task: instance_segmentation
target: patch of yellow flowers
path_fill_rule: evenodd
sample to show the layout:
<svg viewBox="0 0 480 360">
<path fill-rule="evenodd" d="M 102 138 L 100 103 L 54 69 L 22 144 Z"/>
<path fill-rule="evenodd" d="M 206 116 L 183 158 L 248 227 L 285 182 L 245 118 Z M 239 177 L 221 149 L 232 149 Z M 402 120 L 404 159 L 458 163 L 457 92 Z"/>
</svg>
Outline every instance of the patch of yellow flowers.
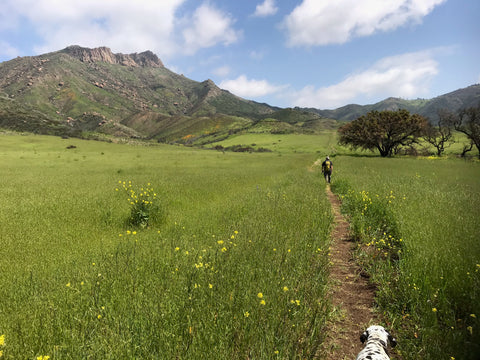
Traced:
<svg viewBox="0 0 480 360">
<path fill-rule="evenodd" d="M 2 334 L 0 337 L 0 346 L 2 349 L 5 345 L 5 334 Z M 36 360 L 49 360 L 50 358 L 50 356 L 46 355 L 41 355 L 36 357 Z M 3 354 L 3 350 L 4 349 L 0 350 L 0 358 L 2 358 L 4 353 Z"/>
</svg>

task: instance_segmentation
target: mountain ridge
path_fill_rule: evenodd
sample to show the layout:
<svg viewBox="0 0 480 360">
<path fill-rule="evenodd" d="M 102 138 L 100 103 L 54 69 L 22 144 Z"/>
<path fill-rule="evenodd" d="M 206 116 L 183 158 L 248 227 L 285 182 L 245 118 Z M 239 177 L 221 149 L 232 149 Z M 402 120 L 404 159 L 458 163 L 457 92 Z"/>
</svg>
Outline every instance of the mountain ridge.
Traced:
<svg viewBox="0 0 480 360">
<path fill-rule="evenodd" d="M 91 49 L 76 45 L 72 45 L 62 50 L 66 53 L 78 59 L 83 62 L 93 63 L 98 62 L 103 62 L 113 64 L 117 64 L 125 66 L 160 67 L 164 67 L 163 63 L 154 53 L 149 50 L 141 53 L 124 54 L 120 53 L 113 53 L 109 47 L 100 47 Z"/>
<path fill-rule="evenodd" d="M 371 111 L 394 110 L 405 109 L 413 113 L 416 113 L 426 117 L 433 123 L 437 123 L 437 112 L 442 109 L 447 109 L 455 113 L 462 108 L 474 107 L 480 105 L 480 84 L 475 84 L 429 99 L 421 99 L 409 100 L 396 97 L 390 97 L 374 104 L 361 105 L 355 104 L 350 104 L 331 110 L 324 110 L 312 108 L 300 108 L 303 110 L 315 113 L 325 117 L 330 117 L 340 121 L 351 121 Z"/>
<path fill-rule="evenodd" d="M 210 79 L 198 82 L 173 72 L 166 68 L 161 60 L 151 51 L 129 54 L 114 54 L 107 46 L 91 49 L 73 45 L 61 50 L 36 56 L 20 57 L 0 63 L 0 127 L 17 130 L 59 135 L 78 136 L 127 137 L 153 139 L 163 142 L 206 144 L 242 131 L 281 133 L 312 133 L 338 127 L 341 121 L 349 121 L 372 110 L 390 110 L 403 107 L 412 112 L 435 113 L 439 106 L 446 105 L 454 110 L 458 107 L 472 104 L 480 98 L 480 84 L 429 100 L 406 100 L 390 98 L 373 105 L 358 105 L 352 104 L 333 110 L 322 110 L 310 108 L 281 108 L 241 98 L 219 87 Z"/>
</svg>

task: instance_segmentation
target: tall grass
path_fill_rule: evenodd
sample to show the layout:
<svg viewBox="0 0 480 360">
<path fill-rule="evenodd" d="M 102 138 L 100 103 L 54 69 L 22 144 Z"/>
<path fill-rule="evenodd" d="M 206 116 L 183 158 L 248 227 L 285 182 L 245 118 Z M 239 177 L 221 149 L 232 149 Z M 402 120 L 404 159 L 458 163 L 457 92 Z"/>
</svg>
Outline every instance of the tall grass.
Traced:
<svg viewBox="0 0 480 360">
<path fill-rule="evenodd" d="M 453 159 L 444 160 L 432 159 L 390 159 L 351 157 L 342 157 L 335 160 L 335 191 L 343 196 L 346 210 L 350 213 L 355 234 L 363 243 L 358 259 L 370 268 L 374 280 L 378 285 L 377 301 L 400 339 L 400 347 L 405 359 L 440 359 L 477 359 L 480 353 L 479 299 L 480 279 L 480 253 L 478 211 L 480 203 L 479 163 Z"/>
<path fill-rule="evenodd" d="M 2 136 L 0 144 L 1 171 L 0 176 L 0 241 L 2 252 L 0 259 L 0 335 L 4 335 L 0 349 L 5 359 L 33 359 L 39 356 L 49 356 L 53 359 L 121 359 L 282 358 L 314 358 L 324 338 L 326 320 L 330 312 L 326 294 L 328 283 L 328 239 L 332 217 L 318 175 L 307 171 L 313 160 L 311 155 L 236 154 L 176 147 L 130 146 L 36 136 Z M 150 214 L 148 226 L 135 226 L 130 222 L 131 208 L 122 191 L 115 191 L 120 181 L 154 189 L 159 208 Z"/>
<path fill-rule="evenodd" d="M 277 134 L 271 134 L 267 133 L 263 134 L 243 134 L 232 136 L 225 140 L 218 142 L 212 145 L 221 145 L 224 147 L 228 147 L 236 145 L 241 145 L 250 146 L 255 149 L 261 148 L 266 149 L 283 154 L 302 153 L 317 154 L 317 156 L 323 156 L 327 154 L 334 154 L 340 151 L 350 153 L 346 148 L 338 145 L 336 139 L 336 132 L 332 130 L 327 130 L 319 135 Z"/>
</svg>

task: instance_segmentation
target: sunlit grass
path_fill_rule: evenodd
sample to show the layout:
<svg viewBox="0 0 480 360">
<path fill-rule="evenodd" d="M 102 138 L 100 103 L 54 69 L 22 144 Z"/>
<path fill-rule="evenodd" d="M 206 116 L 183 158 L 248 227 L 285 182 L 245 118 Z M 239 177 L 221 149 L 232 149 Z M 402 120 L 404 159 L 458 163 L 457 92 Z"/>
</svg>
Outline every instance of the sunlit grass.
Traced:
<svg viewBox="0 0 480 360">
<path fill-rule="evenodd" d="M 263 148 L 271 150 L 277 153 L 287 154 L 296 153 L 301 153 L 318 154 L 321 156 L 328 154 L 332 155 L 340 151 L 350 151 L 336 143 L 336 132 L 332 130 L 326 130 L 324 133 L 316 135 L 280 134 L 244 134 L 230 137 L 226 140 L 211 145 L 214 146 L 219 144 L 225 147 L 236 145 L 242 145 L 251 146 L 254 148 Z"/>
<path fill-rule="evenodd" d="M 416 359 L 421 351 L 425 359 L 435 359 L 446 356 L 462 359 L 475 359 L 478 353 L 479 334 L 480 330 L 477 318 L 480 309 L 478 304 L 480 277 L 480 253 L 478 213 L 480 202 L 479 163 L 452 159 L 441 161 L 430 159 L 401 159 L 355 158 L 344 157 L 336 159 L 336 190 L 343 195 L 348 212 L 352 215 L 353 229 L 364 244 L 364 251 L 359 253 L 359 260 L 371 268 L 373 279 L 380 285 L 377 297 L 381 310 L 385 311 L 405 343 L 400 345 L 405 358 Z"/>
<path fill-rule="evenodd" d="M 344 203 L 352 214 L 352 230 L 365 247 L 356 259 L 372 271 L 372 280 L 378 284 L 377 303 L 398 339 L 404 359 L 416 359 L 421 352 L 426 360 L 444 356 L 469 359 L 478 344 L 479 232 L 477 211 L 479 204 L 478 162 L 436 157 L 380 159 L 367 152 L 343 157 L 351 151 L 336 147 L 332 132 L 322 137 L 302 135 L 258 135 L 233 139 L 231 143 L 273 148 L 274 153 L 231 153 L 173 146 L 135 146 L 37 136 L 1 136 L 0 143 L 0 204 L 0 243 L 2 247 L 0 290 L 0 350 L 6 359 L 49 357 L 56 359 L 101 358 L 203 358 L 207 354 L 214 358 L 311 358 L 321 346 L 330 309 L 326 296 L 328 281 L 328 240 L 331 223 L 330 206 L 324 197 L 324 183 L 318 171 L 311 171 L 313 162 L 327 154 L 334 155 L 333 189 L 344 196 Z M 131 223 L 131 204 L 119 188 L 119 181 L 154 190 L 158 207 L 145 228 Z"/>
<path fill-rule="evenodd" d="M 0 335 L 4 335 L 0 350 L 5 359 L 49 357 L 53 359 L 185 358 L 278 358 L 312 357 L 321 346 L 330 309 L 326 296 L 328 281 L 327 253 L 331 216 L 318 174 L 307 170 L 315 158 L 311 155 L 237 154 L 168 146 L 131 146 L 35 136 L 5 136 L 0 144 L 2 171 L 0 175 L 0 241 L 2 248 L 0 290 Z M 137 226 L 129 221 L 132 206 L 123 192 L 123 183 L 154 191 L 162 216 L 151 216 L 147 227 Z"/>
</svg>

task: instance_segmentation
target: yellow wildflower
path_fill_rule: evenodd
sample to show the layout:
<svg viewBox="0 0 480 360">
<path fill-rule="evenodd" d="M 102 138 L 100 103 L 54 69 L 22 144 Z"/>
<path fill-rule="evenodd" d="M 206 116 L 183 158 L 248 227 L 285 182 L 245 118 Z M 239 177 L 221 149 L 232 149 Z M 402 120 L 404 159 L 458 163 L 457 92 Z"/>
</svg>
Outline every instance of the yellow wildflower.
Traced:
<svg viewBox="0 0 480 360">
<path fill-rule="evenodd" d="M 283 289 L 284 293 L 285 292 L 289 290 L 287 286 L 284 286 Z"/>
<path fill-rule="evenodd" d="M 266 305 L 265 299 L 264 301 L 263 298 L 260 302 L 261 305 Z"/>
<path fill-rule="evenodd" d="M 259 292 L 257 295 L 257 297 L 261 299 L 262 297 L 263 299 L 263 293 Z"/>
<path fill-rule="evenodd" d="M 5 335 L 1 335 L 0 338 L 0 346 L 4 346 L 5 344 Z"/>
</svg>

